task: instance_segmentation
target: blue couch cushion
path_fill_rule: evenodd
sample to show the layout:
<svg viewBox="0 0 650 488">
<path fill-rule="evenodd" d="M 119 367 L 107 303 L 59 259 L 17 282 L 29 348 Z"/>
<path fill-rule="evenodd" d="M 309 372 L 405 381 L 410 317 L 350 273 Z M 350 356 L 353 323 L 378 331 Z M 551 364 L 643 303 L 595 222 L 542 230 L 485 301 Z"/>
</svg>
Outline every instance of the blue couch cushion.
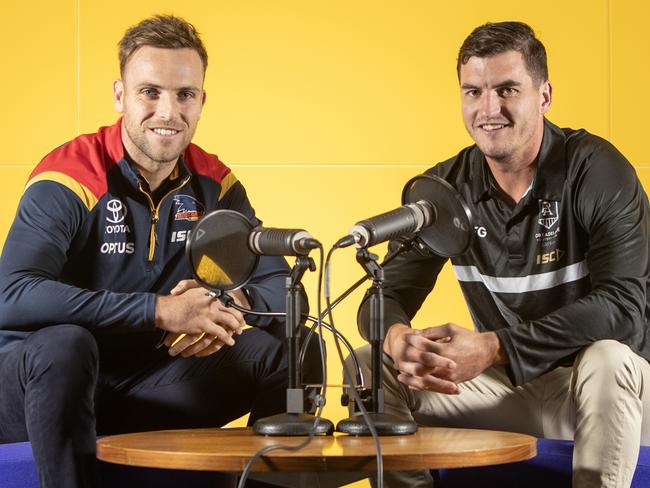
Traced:
<svg viewBox="0 0 650 488">
<path fill-rule="evenodd" d="M 232 478 L 220 473 L 142 468 L 99 462 L 99 469 L 100 487 L 105 488 L 177 488 L 181 486 L 189 486 L 197 488 L 216 488 L 222 486 L 231 486 Z M 8 444 L 0 444 L 0 488 L 39 488 L 39 481 L 33 457 L 31 446 L 29 442 Z"/>
<path fill-rule="evenodd" d="M 435 488 L 485 487 L 509 487 L 524 486 L 528 488 L 545 488 L 551 486 L 555 488 L 571 488 L 573 441 L 540 439 L 537 442 L 537 456 L 527 461 L 500 465 L 471 468 L 451 469 L 439 470 L 435 477 L 436 481 Z M 650 487 L 650 446 L 642 446 L 632 484 L 632 488 L 639 488 Z"/>
<path fill-rule="evenodd" d="M 34 462 L 31 446 L 29 442 L 21 442 L 23 443 L 4 444 L 0 444 L 0 486 L 4 488 L 39 488 L 38 476 Z"/>
</svg>

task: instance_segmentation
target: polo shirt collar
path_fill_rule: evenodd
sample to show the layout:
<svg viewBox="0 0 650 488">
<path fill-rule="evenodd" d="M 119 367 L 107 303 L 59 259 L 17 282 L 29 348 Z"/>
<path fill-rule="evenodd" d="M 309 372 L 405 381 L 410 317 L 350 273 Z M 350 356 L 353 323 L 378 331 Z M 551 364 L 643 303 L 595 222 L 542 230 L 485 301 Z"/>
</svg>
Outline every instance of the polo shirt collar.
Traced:
<svg viewBox="0 0 650 488">
<path fill-rule="evenodd" d="M 563 130 L 545 119 L 544 135 L 538 159 L 537 173 L 533 187 L 532 194 L 536 199 L 559 201 L 561 198 L 566 177 L 566 137 Z"/>
</svg>

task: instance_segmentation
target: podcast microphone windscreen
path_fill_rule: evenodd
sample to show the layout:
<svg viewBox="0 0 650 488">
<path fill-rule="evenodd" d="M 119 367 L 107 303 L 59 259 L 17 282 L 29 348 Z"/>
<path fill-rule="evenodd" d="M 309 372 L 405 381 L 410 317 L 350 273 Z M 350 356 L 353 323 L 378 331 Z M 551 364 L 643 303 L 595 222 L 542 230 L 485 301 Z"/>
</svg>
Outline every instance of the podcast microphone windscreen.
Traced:
<svg viewBox="0 0 650 488">
<path fill-rule="evenodd" d="M 190 233 L 186 245 L 186 254 L 195 279 L 206 288 L 216 292 L 223 292 L 237 289 L 246 284 L 256 268 L 259 258 L 248 248 L 248 237 L 253 227 L 247 218 L 240 213 L 230 210 L 217 210 L 206 215 L 197 223 Z"/>
<path fill-rule="evenodd" d="M 402 204 L 413 203 L 423 200 L 428 201 L 436 208 L 436 221 L 431 225 L 422 229 L 418 235 L 418 239 L 422 242 L 433 252 L 444 257 L 452 257 L 460 255 L 467 251 L 471 244 L 473 236 L 473 228 L 471 211 L 461 196 L 448 182 L 434 175 L 422 174 L 413 178 L 405 185 L 402 196 Z"/>
</svg>

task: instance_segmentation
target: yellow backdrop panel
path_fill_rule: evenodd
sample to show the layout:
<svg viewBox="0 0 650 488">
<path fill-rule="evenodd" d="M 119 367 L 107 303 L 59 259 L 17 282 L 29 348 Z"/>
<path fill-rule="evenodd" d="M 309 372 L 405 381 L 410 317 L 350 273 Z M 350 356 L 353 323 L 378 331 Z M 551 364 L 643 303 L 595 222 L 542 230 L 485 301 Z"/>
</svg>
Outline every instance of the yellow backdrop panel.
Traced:
<svg viewBox="0 0 650 488">
<path fill-rule="evenodd" d="M 548 46 L 551 77 L 556 87 L 557 106 L 550 115 L 560 124 L 585 127 L 607 137 L 609 133 L 609 26 L 606 0 L 566 2 L 551 1 L 546 16 L 536 7 L 512 0 L 488 7 L 477 0 L 464 4 L 463 8 L 442 2 L 412 1 L 404 4 L 368 0 L 358 1 L 306 2 L 299 0 L 225 2 L 187 2 L 181 7 L 172 1 L 100 4 L 81 0 L 79 33 L 80 121 L 81 131 L 92 131 L 112 117 L 110 98 L 111 79 L 119 76 L 114 47 L 125 27 L 154 12 L 174 12 L 193 20 L 204 35 L 211 57 L 206 82 L 208 101 L 196 141 L 217 149 L 226 161 L 257 164 L 335 162 L 422 163 L 443 158 L 469 142 L 459 116 L 455 59 L 461 41 L 474 26 L 489 20 L 520 19 L 531 23 Z M 562 15 L 553 14 L 552 4 L 562 9 Z"/>
<path fill-rule="evenodd" d="M 650 49 L 650 38 L 647 33 L 650 16 L 650 3 L 636 0 L 611 0 L 611 38 L 612 52 L 610 73 L 612 86 L 612 124 L 611 141 L 633 162 L 638 165 L 650 165 L 650 156 L 647 146 L 647 129 L 650 104 L 649 98 L 644 94 L 644 89 L 638 86 L 650 78 L 650 65 L 647 60 Z"/>
<path fill-rule="evenodd" d="M 77 134 L 77 98 L 78 94 L 77 75 L 77 9 L 75 0 L 50 1 L 36 0 L 28 2 L 10 1 L 2 2 L 2 27 L 0 37 L 3 67 L 0 85 L 3 95 L 2 109 L 0 119 L 0 130 L 2 145 L 0 164 L 26 163 L 32 165 L 46 153 Z M 10 218 L 3 214 L 0 219 Z M 4 193 L 0 198 L 6 199 Z"/>
</svg>

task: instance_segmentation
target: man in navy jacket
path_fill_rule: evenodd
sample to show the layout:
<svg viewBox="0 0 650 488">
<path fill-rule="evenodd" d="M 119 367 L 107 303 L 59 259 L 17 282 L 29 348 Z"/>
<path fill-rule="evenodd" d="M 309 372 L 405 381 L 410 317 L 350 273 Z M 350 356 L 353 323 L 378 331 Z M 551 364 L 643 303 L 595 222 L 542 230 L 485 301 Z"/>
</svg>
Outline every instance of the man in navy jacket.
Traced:
<svg viewBox="0 0 650 488">
<path fill-rule="evenodd" d="M 120 43 L 121 80 L 114 81 L 114 105 L 123 118 L 93 134 L 80 136 L 49 153 L 31 174 L 0 259 L 0 442 L 31 441 L 42 487 L 94 486 L 95 434 L 170 428 L 219 426 L 250 411 L 251 420 L 283 411 L 287 373 L 281 338 L 282 323 L 250 317 L 249 323 L 260 327 L 243 331 L 244 316 L 208 295 L 192 281 L 184 253 L 185 239 L 200 216 L 215 209 L 234 209 L 258 223 L 243 186 L 219 159 L 191 143 L 205 100 L 203 85 L 208 56 L 195 28 L 179 17 L 157 15 L 129 29 Z M 231 294 L 240 305 L 258 310 L 284 311 L 284 281 L 289 269 L 283 258 L 262 257 L 248 286 Z M 164 335 L 165 348 L 155 348 Z"/>
</svg>

